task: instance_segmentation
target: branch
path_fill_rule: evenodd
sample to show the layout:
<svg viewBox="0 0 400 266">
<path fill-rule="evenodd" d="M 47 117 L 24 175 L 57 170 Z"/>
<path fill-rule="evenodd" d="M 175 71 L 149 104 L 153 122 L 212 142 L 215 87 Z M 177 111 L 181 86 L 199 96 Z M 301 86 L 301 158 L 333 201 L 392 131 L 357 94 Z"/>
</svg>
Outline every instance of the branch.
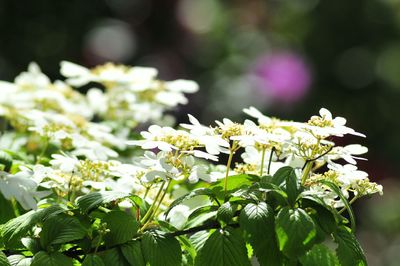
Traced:
<svg viewBox="0 0 400 266">
<path fill-rule="evenodd" d="M 221 225 L 216 221 L 210 221 L 210 222 L 202 225 L 183 230 L 180 230 L 173 232 L 166 233 L 167 236 L 174 237 L 187 234 L 190 234 L 205 230 L 216 229 L 221 228 Z M 75 259 L 81 262 L 84 261 L 82 260 L 84 259 L 79 256 L 95 253 L 95 248 L 91 248 L 90 250 L 86 252 L 85 250 L 80 249 L 79 250 L 77 246 L 75 246 L 61 253 L 67 256 Z M 117 245 L 108 247 L 104 245 L 100 245 L 97 249 L 97 252 L 105 251 L 109 249 L 111 249 L 117 246 L 119 245 Z M 14 252 L 16 251 L 7 250 L 3 250 L 4 254 L 19 254 L 24 251 L 28 251 L 26 250 L 18 250 L 18 253 Z M 234 228 L 238 228 L 240 224 L 236 223 L 226 225 Z"/>
</svg>

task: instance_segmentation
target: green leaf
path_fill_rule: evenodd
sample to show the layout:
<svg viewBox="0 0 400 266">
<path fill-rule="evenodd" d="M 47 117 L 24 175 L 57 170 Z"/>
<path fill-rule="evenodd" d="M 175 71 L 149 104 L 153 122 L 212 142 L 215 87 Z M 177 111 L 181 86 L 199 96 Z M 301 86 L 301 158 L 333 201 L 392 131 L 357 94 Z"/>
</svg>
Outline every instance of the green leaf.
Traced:
<svg viewBox="0 0 400 266">
<path fill-rule="evenodd" d="M 121 251 L 117 248 L 113 248 L 100 252 L 97 253 L 97 254 L 102 260 L 106 266 L 128 266 L 130 265 L 123 255 Z"/>
<path fill-rule="evenodd" d="M 287 166 L 280 168 L 274 175 L 271 180 L 271 183 L 278 186 L 283 187 L 285 192 L 286 192 L 288 200 L 288 203 L 293 207 L 300 193 L 300 189 L 299 184 L 297 177 L 293 168 L 288 166 Z"/>
<path fill-rule="evenodd" d="M 17 254 L 19 255 L 12 255 L 7 258 L 11 265 L 12 266 L 30 266 L 32 261 L 32 258 L 26 258 L 25 256 L 21 255 Z"/>
<path fill-rule="evenodd" d="M 301 207 L 307 210 L 307 212 L 313 220 L 316 226 L 317 234 L 315 240 L 315 244 L 324 242 L 327 238 L 331 240 L 331 235 L 336 229 L 338 225 L 336 218 L 338 216 L 337 211 L 328 205 L 315 195 L 307 195 L 302 197 L 301 202 Z"/>
<path fill-rule="evenodd" d="M 264 266 L 269 265 L 274 265 L 278 266 L 282 265 L 282 261 L 281 254 L 277 246 L 274 228 L 274 210 L 264 202 L 258 204 L 250 203 L 245 206 L 240 215 L 240 225 L 250 236 L 250 242 L 260 265 Z"/>
<path fill-rule="evenodd" d="M 283 207 L 279 212 L 276 219 L 275 229 L 279 245 L 279 249 L 286 255 L 290 258 L 295 258 L 299 257 L 305 253 L 312 245 L 316 236 L 316 228 L 314 223 L 312 219 L 304 210 L 300 209 L 291 209 L 287 207 Z"/>
<path fill-rule="evenodd" d="M 195 266 L 251 266 L 249 259 L 247 257 L 247 250 L 244 241 L 239 232 L 236 231 L 231 228 L 227 227 L 226 229 L 219 229 L 214 231 L 207 240 L 204 245 L 199 252 L 196 258 L 195 262 Z"/>
<path fill-rule="evenodd" d="M 0 250 L 0 265 L 3 266 L 11 266 L 11 265 L 5 254 Z"/>
<path fill-rule="evenodd" d="M 115 210 L 106 214 L 102 221 L 107 223 L 107 227 L 110 231 L 104 237 L 106 245 L 109 247 L 120 244 L 124 243 L 132 239 L 137 232 L 139 226 L 138 223 L 133 216 L 130 215 L 123 211 Z"/>
<path fill-rule="evenodd" d="M 180 197 L 171 203 L 169 207 L 166 211 L 165 213 L 165 217 L 168 217 L 169 212 L 176 206 L 194 197 L 199 196 L 207 196 L 213 198 L 214 198 L 214 194 L 213 191 L 207 188 L 201 188 L 193 190 L 192 191 Z"/>
<path fill-rule="evenodd" d="M 196 251 L 197 252 L 203 247 L 205 243 L 209 236 L 209 232 L 205 231 L 199 231 L 192 235 L 191 235 L 189 239 Z"/>
<path fill-rule="evenodd" d="M 253 185 L 250 187 L 242 188 L 237 190 L 230 195 L 233 197 L 235 197 L 243 199 L 257 201 L 261 199 L 264 193 L 261 192 L 264 192 L 260 190 L 258 184 L 254 185 Z"/>
<path fill-rule="evenodd" d="M 112 202 L 121 200 L 129 197 L 130 195 L 129 193 L 110 191 L 106 191 L 102 192 L 94 192 L 83 196 L 78 198 L 77 201 L 78 207 L 85 213 L 87 213 L 101 205 L 103 205 Z"/>
<path fill-rule="evenodd" d="M 337 210 L 328 205 L 319 197 L 315 195 L 308 195 L 302 198 L 302 205 L 303 209 L 309 207 L 316 211 L 316 217 L 312 217 L 314 220 L 321 228 L 326 234 L 330 234 L 337 229 L 337 221 L 336 217 L 339 216 Z"/>
<path fill-rule="evenodd" d="M 139 241 L 131 241 L 120 246 L 121 251 L 126 260 L 132 265 L 139 266 L 144 266 L 146 265 L 144 259 L 141 248 L 141 245 Z"/>
<path fill-rule="evenodd" d="M 347 199 L 343 194 L 340 189 L 337 185 L 327 180 L 320 180 L 319 182 L 331 188 L 339 197 L 343 203 L 348 212 L 350 219 L 351 227 L 353 232 L 355 232 L 355 216 L 351 207 Z"/>
<path fill-rule="evenodd" d="M 324 245 L 320 244 L 317 244 L 302 257 L 300 259 L 301 264 L 305 266 L 335 266 L 340 265 L 336 256 L 329 248 Z"/>
<path fill-rule="evenodd" d="M 196 250 L 193 243 L 191 243 L 191 242 L 187 236 L 183 235 L 177 237 L 181 245 L 182 249 L 182 265 L 186 265 L 190 266 L 191 264 L 192 266 L 194 265 L 194 261 L 197 254 Z"/>
<path fill-rule="evenodd" d="M 40 251 L 41 249 L 40 241 L 39 238 L 35 238 L 27 237 L 21 239 L 22 244 L 30 251 L 33 253 L 36 253 Z"/>
<path fill-rule="evenodd" d="M 13 162 L 13 158 L 8 153 L 3 150 L 0 150 L 0 164 L 4 165 L 3 171 L 4 170 L 6 172 L 10 172 Z"/>
<path fill-rule="evenodd" d="M 5 243 L 7 247 L 14 247 L 20 245 L 20 239 L 28 234 L 28 231 L 32 229 L 34 225 L 46 219 L 49 215 L 59 213 L 65 211 L 58 206 L 51 206 L 48 208 L 35 211 L 33 210 L 26 213 L 9 221 L 2 226 L 2 234 Z"/>
<path fill-rule="evenodd" d="M 143 217 L 147 212 L 151 205 L 143 199 L 136 195 L 131 195 L 130 194 L 129 199 L 135 206 L 135 207 L 139 209 L 140 213 L 139 217 Z"/>
<path fill-rule="evenodd" d="M 161 231 L 154 230 L 156 231 L 148 231 L 143 235 L 142 242 L 142 251 L 144 255 L 146 261 L 152 266 L 176 266 L 181 264 L 182 259 L 181 248 L 178 240 L 173 237 L 168 236 Z"/>
<path fill-rule="evenodd" d="M 217 212 L 217 219 L 225 223 L 226 224 L 230 222 L 234 215 L 235 209 L 231 202 L 226 202 L 220 206 Z"/>
<path fill-rule="evenodd" d="M 214 212 L 217 213 L 219 207 L 214 205 L 210 205 L 212 206 L 206 206 L 200 207 L 196 209 L 189 215 L 188 220 L 189 221 L 196 218 L 197 217 L 202 215 L 202 214 Z"/>
<path fill-rule="evenodd" d="M 106 266 L 103 261 L 100 257 L 94 254 L 91 254 L 87 255 L 82 263 L 82 266 Z"/>
<path fill-rule="evenodd" d="M 255 176 L 244 174 L 237 174 L 239 175 L 228 176 L 227 189 L 227 194 L 233 193 L 234 192 L 242 188 L 248 187 L 254 183 L 258 178 Z M 223 200 L 226 195 L 225 196 L 224 185 L 224 180 L 220 180 L 209 187 L 214 193 L 217 197 L 218 199 L 222 199 Z"/>
<path fill-rule="evenodd" d="M 50 266 L 72 266 L 73 264 L 72 259 L 60 253 L 56 252 L 52 253 L 48 253 L 43 251 L 39 251 L 41 252 L 36 253 L 32 260 L 32 262 L 31 266 L 45 266 L 43 265 Z"/>
<path fill-rule="evenodd" d="M 185 225 L 185 228 L 189 228 L 197 226 L 203 223 L 208 220 L 216 217 L 218 209 L 218 206 L 212 205 L 210 206 L 205 206 L 198 208 L 192 212 L 189 216 Z"/>
<path fill-rule="evenodd" d="M 297 177 L 293 168 L 292 170 L 286 178 L 286 189 L 285 189 L 288 196 L 288 200 L 290 205 L 291 205 L 293 208 L 295 204 L 298 196 L 299 196 L 300 192 L 300 189 Z"/>
<path fill-rule="evenodd" d="M 272 183 L 262 182 L 264 183 L 260 183 L 260 187 L 259 190 L 272 195 L 279 203 L 279 204 L 284 206 L 288 204 L 288 196 L 286 192 L 282 190 L 282 188 Z"/>
<path fill-rule="evenodd" d="M 0 192 L 0 208 L 1 212 L 0 219 L 0 224 L 3 224 L 15 217 L 14 209 L 11 201 L 4 198 L 4 197 Z"/>
<path fill-rule="evenodd" d="M 366 266 L 367 264 L 365 256 L 363 251 L 355 236 L 350 232 L 349 228 L 343 226 L 338 228 L 338 229 L 334 234 L 334 239 L 338 246 L 336 250 L 336 253 L 342 266 Z"/>
<path fill-rule="evenodd" d="M 87 231 L 81 224 L 77 218 L 66 214 L 62 214 L 58 215 L 54 215 L 45 220 L 42 229 L 40 233 L 40 242 L 43 247 L 47 247 L 50 245 L 60 244 L 67 243 L 71 241 L 81 239 L 85 236 Z"/>
<path fill-rule="evenodd" d="M 271 183 L 276 184 L 274 185 L 280 186 L 284 184 L 288 176 L 293 175 L 291 174 L 295 171 L 294 170 L 292 167 L 288 166 L 284 166 L 276 171 L 271 180 Z"/>
</svg>

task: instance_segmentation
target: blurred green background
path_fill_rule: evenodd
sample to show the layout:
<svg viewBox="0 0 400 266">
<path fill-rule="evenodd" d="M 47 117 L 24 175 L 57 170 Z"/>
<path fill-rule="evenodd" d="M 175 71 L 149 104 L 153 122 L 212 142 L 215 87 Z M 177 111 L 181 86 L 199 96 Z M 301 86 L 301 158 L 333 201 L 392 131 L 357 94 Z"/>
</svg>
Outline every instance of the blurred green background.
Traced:
<svg viewBox="0 0 400 266">
<path fill-rule="evenodd" d="M 240 109 L 253 105 L 269 116 L 305 121 L 322 107 L 328 108 L 333 114 L 347 118 L 349 126 L 367 135 L 367 139 L 347 138 L 340 144 L 359 143 L 369 147 L 368 162 L 362 162 L 359 167 L 369 172 L 371 179 L 384 185 L 384 196 L 356 203 L 359 227 L 358 233 L 366 252 L 370 265 L 399 265 L 400 253 L 400 188 L 397 168 L 400 163 L 400 68 L 400 0 L 278 0 L 265 1 L 257 0 L 152 0 L 38 0 L 34 1 L 0 0 L 0 79 L 10 81 L 32 61 L 36 61 L 52 79 L 59 79 L 59 61 L 67 60 L 90 67 L 108 61 L 133 65 L 158 67 L 162 79 L 183 78 L 197 80 L 202 90 L 191 97 L 189 105 L 180 107 L 175 113 L 179 121 L 184 121 L 188 112 L 198 116 L 204 124 L 226 116 L 232 119 L 244 119 Z"/>
</svg>

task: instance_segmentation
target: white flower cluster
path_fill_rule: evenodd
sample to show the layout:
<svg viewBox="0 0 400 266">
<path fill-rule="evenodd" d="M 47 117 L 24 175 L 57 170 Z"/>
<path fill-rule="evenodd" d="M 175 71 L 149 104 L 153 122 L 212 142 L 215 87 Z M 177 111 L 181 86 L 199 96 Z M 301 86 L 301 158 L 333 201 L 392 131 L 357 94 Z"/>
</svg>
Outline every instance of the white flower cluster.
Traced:
<svg viewBox="0 0 400 266">
<path fill-rule="evenodd" d="M 257 119 L 257 123 L 247 119 L 242 123 L 237 123 L 225 118 L 222 122 L 216 121 L 216 127 L 207 127 L 203 125 L 193 116 L 189 115 L 190 124 L 181 124 L 181 130 L 154 125 L 150 126 L 148 130 L 141 133 L 144 140 L 128 141 L 128 144 L 141 146 L 142 149 L 159 150 L 157 154 L 150 152 L 146 152 L 145 157 L 141 162 L 144 168 L 144 182 L 152 182 L 157 178 L 188 179 L 193 182 L 201 179 L 208 182 L 212 182 L 224 177 L 223 172 L 211 173 L 204 164 L 197 165 L 191 156 L 203 159 L 218 161 L 221 153 L 233 155 L 240 149 L 245 150 L 241 155 L 243 161 L 231 169 L 230 160 L 225 170 L 227 175 L 239 173 L 262 175 L 273 175 L 280 167 L 289 166 L 295 168 L 300 182 L 310 188 L 306 193 L 318 194 L 335 207 L 339 207 L 341 203 L 334 193 L 327 187 L 317 181 L 324 179 L 333 182 L 340 187 L 345 195 L 349 196 L 349 192 L 358 197 L 369 194 L 382 193 L 382 186 L 369 181 L 368 174 L 357 169 L 356 160 L 362 159 L 359 155 L 366 153 L 367 148 L 358 144 L 353 144 L 342 147 L 337 145 L 332 141 L 333 137 L 342 137 L 347 134 L 359 136 L 363 135 L 346 126 L 346 119 L 339 117 L 333 118 L 330 112 L 326 109 L 322 108 L 319 116 L 314 116 L 306 123 L 287 121 L 267 117 L 253 107 L 244 110 L 245 113 Z M 343 160 L 346 164 L 339 164 Z"/>
<path fill-rule="evenodd" d="M 163 115 L 165 111 L 175 107 L 179 104 L 186 104 L 188 101 L 183 93 L 193 93 L 197 91 L 198 87 L 197 83 L 187 80 L 163 81 L 156 79 L 157 73 L 157 69 L 146 67 L 129 67 L 121 65 L 115 65 L 110 63 L 90 69 L 69 62 L 63 61 L 61 64 L 61 73 L 68 78 L 66 82 L 73 86 L 80 86 L 88 84 L 90 82 L 94 82 L 103 86 L 104 91 L 99 88 L 93 88 L 88 91 L 87 96 L 88 100 L 93 112 L 97 115 L 107 120 L 117 121 L 121 123 L 126 123 L 131 126 L 135 126 L 138 123 L 143 123 L 151 121 L 160 123 L 164 119 Z"/>
<path fill-rule="evenodd" d="M 135 176 L 138 168 L 121 162 L 123 160 L 127 161 L 132 154 L 120 155 L 126 148 L 126 140 L 132 129 L 141 123 L 169 120 L 164 113 L 179 104 L 187 104 L 187 99 L 184 94 L 196 92 L 198 88 L 196 83 L 184 80 L 168 81 L 155 80 L 157 72 L 154 68 L 132 67 L 108 64 L 90 70 L 69 62 L 61 62 L 61 73 L 68 78 L 65 82 L 57 80 L 53 82 L 42 72 L 37 64 L 31 63 L 26 71 L 17 76 L 13 82 L 0 81 L 0 122 L 4 130 L 0 137 L 0 148 L 17 156 L 22 167 L 0 172 L 0 190 L 7 199 L 15 198 L 24 208 L 28 209 L 36 207 L 36 200 L 48 194 L 50 189 L 63 196 L 73 191 L 87 192 L 91 190 L 124 190 L 135 191 L 144 188 Z M 84 95 L 70 86 L 83 86 L 91 82 L 99 88 L 92 88 Z M 68 157 L 60 154 L 68 153 Z M 72 165 L 75 165 L 71 173 Z"/>
<path fill-rule="evenodd" d="M 90 69 L 68 62 L 61 62 L 61 72 L 68 80 L 52 82 L 34 63 L 12 83 L 0 81 L 0 120 L 5 130 L 0 138 L 0 149 L 12 155 L 14 162 L 12 166 L 0 163 L 0 191 L 6 199 L 15 198 L 25 209 L 36 208 L 36 201 L 51 194 L 70 199 L 88 192 L 108 190 L 130 192 L 147 196 L 161 203 L 169 200 L 165 191 L 173 180 L 175 184 L 188 180 L 190 184 L 201 181 L 212 182 L 240 173 L 260 175 L 272 175 L 283 166 L 290 166 L 295 169 L 300 183 L 308 188 L 305 193 L 317 194 L 334 207 L 340 207 L 340 203 L 330 188 L 321 184 L 320 180 L 329 180 L 341 188 L 344 195 L 355 198 L 374 193 L 382 193 L 382 186 L 369 181 L 367 173 L 357 169 L 357 161 L 368 149 L 358 144 L 337 147 L 333 140 L 348 134 L 364 137 L 363 135 L 346 126 L 346 119 L 339 117 L 334 118 L 327 109 L 322 108 L 317 116 L 312 116 L 308 122 L 302 123 L 267 117 L 253 106 L 243 111 L 257 121 L 246 120 L 242 123 L 237 123 L 225 118 L 214 126 L 204 126 L 193 116 L 189 114 L 189 122 L 176 129 L 168 126 L 152 125 L 145 131 L 141 132 L 141 139 L 130 140 L 132 129 L 141 123 L 150 122 L 161 123 L 165 118 L 164 112 L 178 105 L 188 103 L 184 93 L 192 93 L 198 90 L 197 84 L 188 80 L 162 81 L 156 79 L 157 72 L 154 68 L 135 67 L 107 64 Z M 95 86 L 84 95 L 70 86 L 80 87 L 85 85 Z M 227 164 L 217 164 L 224 162 L 227 157 Z M 138 151 L 139 146 L 143 152 Z"/>
</svg>

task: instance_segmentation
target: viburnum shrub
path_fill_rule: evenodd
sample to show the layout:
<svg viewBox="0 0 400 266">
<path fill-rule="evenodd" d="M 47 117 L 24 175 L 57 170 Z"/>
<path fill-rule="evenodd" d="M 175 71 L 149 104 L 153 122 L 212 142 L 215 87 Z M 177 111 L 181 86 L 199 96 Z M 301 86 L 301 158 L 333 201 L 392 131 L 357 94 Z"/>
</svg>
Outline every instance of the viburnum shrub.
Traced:
<svg viewBox="0 0 400 266">
<path fill-rule="evenodd" d="M 324 107 L 306 122 L 285 121 L 266 116 L 253 107 L 243 110 L 251 119 L 238 123 L 226 118 L 211 126 L 205 126 L 189 114 L 188 122 L 176 128 L 170 126 L 175 122 L 165 112 L 188 102 L 184 94 L 198 91 L 197 84 L 188 80 L 158 81 L 156 69 L 107 64 L 90 69 L 68 62 L 61 62 L 61 73 L 68 79 L 52 82 L 34 63 L 12 83 L 0 82 L 0 112 L 2 133 L 0 140 L 0 224 L 0 265 L 64 266 L 69 265 L 140 265 L 163 266 L 192 265 L 200 266 L 287 265 L 336 265 L 351 266 L 368 264 L 355 235 L 355 220 L 350 204 L 364 196 L 382 192 L 382 186 L 369 181 L 367 173 L 357 169 L 356 161 L 368 149 L 358 144 L 337 147 L 334 140 L 345 135 L 365 136 L 347 127 L 345 118 L 335 117 Z M 150 124 L 148 130 L 136 133 Z"/>
</svg>

